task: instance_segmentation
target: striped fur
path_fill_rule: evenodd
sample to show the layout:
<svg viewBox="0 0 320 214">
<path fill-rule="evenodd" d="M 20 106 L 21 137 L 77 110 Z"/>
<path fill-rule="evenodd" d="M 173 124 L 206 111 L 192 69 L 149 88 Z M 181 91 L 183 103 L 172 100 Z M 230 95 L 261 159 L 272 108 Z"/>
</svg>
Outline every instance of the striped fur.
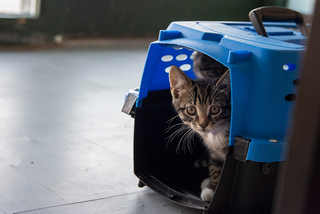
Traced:
<svg viewBox="0 0 320 214">
<path fill-rule="evenodd" d="M 184 72 L 176 66 L 172 66 L 169 75 L 170 84 L 172 97 L 173 97 L 173 104 L 179 116 L 185 125 L 186 125 L 201 136 L 210 154 L 209 169 L 209 180 L 205 179 L 201 185 L 202 189 L 201 198 L 206 201 L 211 201 L 215 190 L 218 183 L 224 161 L 228 148 L 229 135 L 231 112 L 231 108 L 230 104 L 231 100 L 230 93 L 230 79 L 228 74 L 216 85 L 214 80 L 192 80 L 186 76 Z"/>
</svg>

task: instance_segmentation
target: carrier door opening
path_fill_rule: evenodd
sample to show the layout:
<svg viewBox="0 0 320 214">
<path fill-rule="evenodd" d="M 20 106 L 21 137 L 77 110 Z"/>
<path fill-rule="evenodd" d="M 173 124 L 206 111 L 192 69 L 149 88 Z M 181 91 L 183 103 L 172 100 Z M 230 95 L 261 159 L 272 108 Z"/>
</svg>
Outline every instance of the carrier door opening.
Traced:
<svg viewBox="0 0 320 214">
<path fill-rule="evenodd" d="M 201 189 L 200 198 L 205 201 L 211 202 L 218 185 L 222 170 L 229 147 L 229 137 L 231 117 L 231 90 L 229 69 L 220 63 L 208 56 L 195 50 L 190 58 L 193 59 L 193 69 L 197 78 L 196 80 L 192 80 L 186 75 L 182 69 L 176 66 L 171 66 L 169 73 L 170 89 L 173 105 L 175 110 L 182 122 L 181 128 L 176 131 L 170 139 L 178 138 L 178 145 L 187 145 L 191 153 L 190 145 L 193 135 L 199 136 L 203 144 L 206 148 L 204 155 L 208 161 L 207 169 L 208 174 L 198 185 Z M 180 132 L 183 134 L 178 135 Z"/>
</svg>

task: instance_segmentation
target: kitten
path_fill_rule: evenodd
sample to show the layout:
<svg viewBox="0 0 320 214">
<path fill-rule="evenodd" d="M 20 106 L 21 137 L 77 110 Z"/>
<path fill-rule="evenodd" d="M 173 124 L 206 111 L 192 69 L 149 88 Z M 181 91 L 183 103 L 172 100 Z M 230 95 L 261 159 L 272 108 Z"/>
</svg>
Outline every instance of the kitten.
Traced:
<svg viewBox="0 0 320 214">
<path fill-rule="evenodd" d="M 173 105 L 182 121 L 201 136 L 209 152 L 210 157 L 209 164 L 209 177 L 202 182 L 201 187 L 201 198 L 205 201 L 210 202 L 212 199 L 221 174 L 223 163 L 228 150 L 231 109 L 230 100 L 231 102 L 230 91 L 230 79 L 229 72 L 227 72 L 215 83 L 212 79 L 206 80 L 192 80 L 179 68 L 173 65 L 169 73 L 170 87 L 173 101 Z"/>
<path fill-rule="evenodd" d="M 195 50 L 191 56 L 191 59 L 193 59 L 193 68 L 195 75 L 198 79 L 213 79 L 215 83 L 216 82 L 220 79 L 223 74 L 229 69 L 223 65 L 212 58 L 200 52 L 196 51 Z"/>
</svg>

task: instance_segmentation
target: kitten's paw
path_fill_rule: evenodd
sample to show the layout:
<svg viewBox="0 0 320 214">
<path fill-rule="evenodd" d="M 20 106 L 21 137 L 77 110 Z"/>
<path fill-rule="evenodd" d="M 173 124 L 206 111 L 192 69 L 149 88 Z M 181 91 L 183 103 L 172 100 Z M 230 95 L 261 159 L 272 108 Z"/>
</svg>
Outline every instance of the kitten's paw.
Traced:
<svg viewBox="0 0 320 214">
<path fill-rule="evenodd" d="M 206 186 L 203 190 L 202 188 L 201 195 L 201 199 L 207 202 L 211 202 L 212 199 L 214 195 L 214 191 L 211 189 L 207 187 Z"/>
<path fill-rule="evenodd" d="M 210 178 L 207 178 L 203 180 L 201 184 L 201 188 L 202 190 L 207 187 L 210 181 Z"/>
</svg>

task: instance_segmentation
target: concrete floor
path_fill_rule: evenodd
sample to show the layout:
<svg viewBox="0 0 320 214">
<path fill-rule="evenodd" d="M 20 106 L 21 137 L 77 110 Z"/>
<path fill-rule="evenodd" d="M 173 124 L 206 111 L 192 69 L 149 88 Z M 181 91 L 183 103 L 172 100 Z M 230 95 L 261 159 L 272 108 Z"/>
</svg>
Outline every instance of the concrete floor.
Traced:
<svg viewBox="0 0 320 214">
<path fill-rule="evenodd" d="M 138 188 L 138 180 L 133 173 L 133 119 L 121 112 L 126 91 L 139 85 L 147 53 L 148 46 L 151 40 L 110 40 L 106 41 L 90 42 L 68 41 L 62 47 L 50 49 L 29 49 L 0 50 L 0 196 L 0 213 L 137 213 L 202 213 L 198 211 L 174 204 L 146 187 Z"/>
</svg>

